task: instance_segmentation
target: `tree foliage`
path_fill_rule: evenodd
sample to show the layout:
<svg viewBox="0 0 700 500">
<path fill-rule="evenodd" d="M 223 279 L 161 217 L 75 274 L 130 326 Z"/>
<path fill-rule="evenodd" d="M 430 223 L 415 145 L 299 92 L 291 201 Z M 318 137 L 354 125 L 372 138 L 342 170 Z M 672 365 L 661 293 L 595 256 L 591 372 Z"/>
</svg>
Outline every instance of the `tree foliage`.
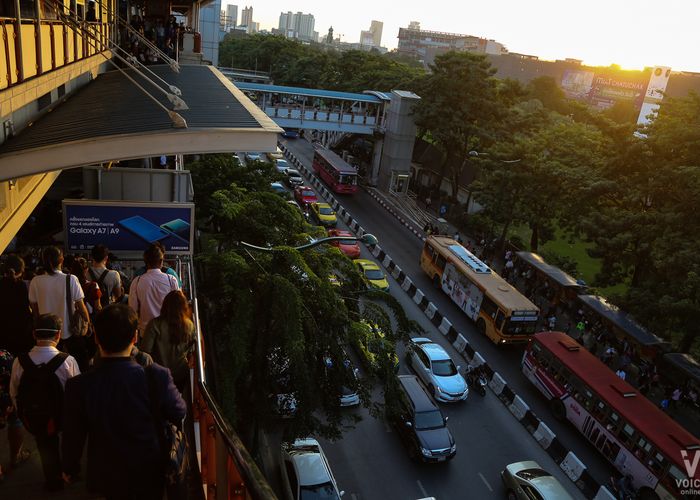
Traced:
<svg viewBox="0 0 700 500">
<path fill-rule="evenodd" d="M 416 81 L 426 73 L 422 68 L 396 57 L 358 50 L 339 52 L 331 48 L 316 44 L 307 45 L 284 37 L 257 34 L 245 37 L 228 37 L 220 44 L 219 65 L 269 72 L 275 84 L 351 92 L 361 92 L 365 90 L 378 90 L 387 91 L 395 89 L 413 90 Z"/>
<path fill-rule="evenodd" d="M 495 71 L 484 56 L 465 52 L 449 52 L 437 57 L 429 75 L 425 77 L 418 87 L 418 93 L 421 97 L 414 109 L 416 125 L 424 131 L 429 131 L 430 136 L 444 155 L 444 163 L 450 170 L 450 176 L 452 181 L 453 199 L 456 199 L 460 178 L 468 160 L 470 151 L 488 147 L 495 142 L 498 134 L 500 120 L 504 119 L 507 109 L 499 98 L 497 81 L 493 77 Z"/>
<path fill-rule="evenodd" d="M 205 199 L 208 212 L 199 280 L 203 315 L 206 319 L 205 338 L 215 359 L 217 390 L 226 414 L 252 450 L 256 445 L 260 430 L 283 427 L 285 439 L 310 435 L 339 438 L 344 426 L 355 421 L 353 414 L 341 411 L 339 400 L 343 386 L 356 390 L 365 406 L 371 406 L 368 380 L 356 378 L 344 364 L 348 343 L 348 325 L 363 318 L 373 304 L 384 304 L 388 320 L 382 322 L 392 339 L 404 337 L 416 326 L 406 318 L 401 306 L 391 297 L 380 298 L 366 291 L 364 282 L 352 262 L 334 247 L 321 246 L 300 253 L 291 247 L 307 242 L 311 236 L 324 236 L 326 231 L 308 224 L 298 210 L 269 189 L 269 184 L 278 174 L 268 165 L 259 162 L 247 168 L 232 163 L 229 157 L 210 154 L 191 166 L 199 203 Z M 277 249 L 273 253 L 249 250 L 239 245 L 240 241 Z M 280 404 L 278 394 L 294 402 L 293 418 L 282 418 L 290 408 Z M 340 286 L 331 283 L 330 274 L 340 277 Z M 361 309 L 360 298 L 370 305 Z"/>
</svg>

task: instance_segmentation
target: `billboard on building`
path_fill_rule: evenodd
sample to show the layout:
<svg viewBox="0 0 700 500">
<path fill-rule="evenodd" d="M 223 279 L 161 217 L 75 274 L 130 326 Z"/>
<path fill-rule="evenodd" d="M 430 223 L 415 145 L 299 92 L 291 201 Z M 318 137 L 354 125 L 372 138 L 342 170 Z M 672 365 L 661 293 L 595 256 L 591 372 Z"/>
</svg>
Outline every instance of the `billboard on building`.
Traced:
<svg viewBox="0 0 700 500">
<path fill-rule="evenodd" d="M 595 74 L 591 71 L 579 70 L 566 70 L 562 76 L 561 87 L 568 99 L 587 100 L 591 90 Z"/>
<path fill-rule="evenodd" d="M 619 72 L 609 69 L 605 69 L 601 71 L 595 71 L 576 69 L 564 70 L 561 82 L 561 87 L 567 98 L 584 101 L 599 109 L 605 109 L 620 101 L 633 103 L 636 109 L 640 109 L 643 101 L 647 84 L 646 74 L 642 72 L 635 74 L 625 74 L 628 72 Z"/>
<path fill-rule="evenodd" d="M 659 106 L 663 98 L 671 73 L 671 67 L 664 67 L 658 66 L 653 68 L 651 76 L 644 96 L 643 103 L 636 123 L 645 125 L 649 123 L 650 118 Z"/>
<path fill-rule="evenodd" d="M 610 107 L 620 101 L 629 102 L 633 103 L 636 109 L 640 109 L 642 105 L 647 84 L 646 74 L 641 72 L 637 75 L 626 75 L 615 72 L 596 72 L 592 84 L 588 100 L 590 104 L 600 109 L 604 109 Z"/>
<path fill-rule="evenodd" d="M 150 243 L 160 242 L 165 248 L 166 254 L 183 255 L 191 255 L 193 251 L 194 225 L 194 203 L 164 203 L 90 200 L 63 200 L 63 208 L 65 239 L 65 247 L 67 252 L 86 252 L 98 244 L 104 244 L 113 252 L 123 255 L 135 254 L 140 255 Z"/>
</svg>

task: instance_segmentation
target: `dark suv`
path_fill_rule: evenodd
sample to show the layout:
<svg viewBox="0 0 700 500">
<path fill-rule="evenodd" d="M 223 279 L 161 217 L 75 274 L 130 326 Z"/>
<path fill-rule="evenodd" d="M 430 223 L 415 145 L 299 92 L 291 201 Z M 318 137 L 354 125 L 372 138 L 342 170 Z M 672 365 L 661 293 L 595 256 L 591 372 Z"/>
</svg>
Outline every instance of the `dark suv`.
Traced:
<svg viewBox="0 0 700 500">
<path fill-rule="evenodd" d="M 413 375 L 398 375 L 399 386 L 397 406 L 396 411 L 391 412 L 393 423 L 402 439 L 408 447 L 410 457 L 429 462 L 439 462 L 452 459 L 456 453 L 456 445 L 453 437 L 446 425 L 448 417 L 444 417 L 434 401 L 420 383 L 417 377 Z"/>
</svg>

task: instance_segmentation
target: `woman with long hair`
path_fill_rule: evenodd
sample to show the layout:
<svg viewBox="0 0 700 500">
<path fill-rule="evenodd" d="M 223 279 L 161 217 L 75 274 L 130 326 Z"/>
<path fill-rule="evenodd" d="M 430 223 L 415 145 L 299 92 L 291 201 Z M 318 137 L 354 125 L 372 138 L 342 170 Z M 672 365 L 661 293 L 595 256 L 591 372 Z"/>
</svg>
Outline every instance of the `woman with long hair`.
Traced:
<svg viewBox="0 0 700 500">
<path fill-rule="evenodd" d="M 174 290 L 165 296 L 161 309 L 160 315 L 148 323 L 139 344 L 141 350 L 150 354 L 155 362 L 170 369 L 175 385 L 183 393 L 189 379 L 189 364 L 188 357 L 194 346 L 194 326 L 190 307 L 187 298 L 181 290 Z"/>
<path fill-rule="evenodd" d="M 84 302 L 87 306 L 90 315 L 94 315 L 102 309 L 101 302 L 101 290 L 95 281 L 88 280 L 88 264 L 85 258 L 81 257 L 77 257 L 73 259 L 70 270 L 70 273 L 76 276 L 85 296 Z"/>
</svg>

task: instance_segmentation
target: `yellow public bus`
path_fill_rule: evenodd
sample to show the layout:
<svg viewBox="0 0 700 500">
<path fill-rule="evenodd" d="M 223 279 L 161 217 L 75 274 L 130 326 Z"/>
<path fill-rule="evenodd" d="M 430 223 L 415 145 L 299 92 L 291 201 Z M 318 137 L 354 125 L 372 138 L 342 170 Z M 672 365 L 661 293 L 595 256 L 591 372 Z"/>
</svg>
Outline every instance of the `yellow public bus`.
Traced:
<svg viewBox="0 0 700 500">
<path fill-rule="evenodd" d="M 536 331 L 539 309 L 531 302 L 469 251 L 453 239 L 445 236 L 429 236 L 424 245 L 420 259 L 421 267 L 439 288 L 451 298 L 469 318 L 476 322 L 477 329 L 497 344 L 526 343 Z"/>
</svg>

